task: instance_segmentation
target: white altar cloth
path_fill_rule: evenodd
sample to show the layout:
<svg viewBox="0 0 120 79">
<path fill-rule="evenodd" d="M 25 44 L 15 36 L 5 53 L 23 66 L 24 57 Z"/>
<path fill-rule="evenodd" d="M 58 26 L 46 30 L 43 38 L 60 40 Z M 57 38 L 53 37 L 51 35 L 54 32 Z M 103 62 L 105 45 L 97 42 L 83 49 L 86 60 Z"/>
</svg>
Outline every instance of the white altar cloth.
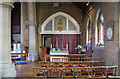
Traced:
<svg viewBox="0 0 120 79">
<path fill-rule="evenodd" d="M 50 57 L 50 62 L 58 62 L 58 61 L 53 60 L 53 58 L 56 58 L 57 59 L 58 58 L 58 59 L 61 59 L 59 60 L 60 62 L 65 62 L 66 61 L 65 58 L 67 59 L 68 57 L 59 57 L 59 56 L 57 56 L 57 55 L 68 55 L 69 54 L 69 51 L 50 51 L 50 55 L 56 55 L 56 57 L 53 57 L 52 56 Z M 68 61 L 68 60 L 67 61 Z"/>
</svg>

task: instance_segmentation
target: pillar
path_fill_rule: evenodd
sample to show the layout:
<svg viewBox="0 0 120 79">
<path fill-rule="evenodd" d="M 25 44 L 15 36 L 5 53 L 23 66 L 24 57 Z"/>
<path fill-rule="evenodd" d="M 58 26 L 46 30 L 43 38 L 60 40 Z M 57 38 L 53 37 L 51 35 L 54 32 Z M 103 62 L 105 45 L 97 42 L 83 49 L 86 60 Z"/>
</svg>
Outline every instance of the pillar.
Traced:
<svg viewBox="0 0 120 79">
<path fill-rule="evenodd" d="M 118 11 L 119 23 L 119 43 L 118 56 L 118 76 L 120 76 L 120 0 L 118 3 Z"/>
<path fill-rule="evenodd" d="M 15 65 L 11 63 L 11 10 L 13 7 L 12 2 L 2 2 L 1 0 L 0 5 L 0 77 L 16 77 L 16 74 Z"/>
<path fill-rule="evenodd" d="M 37 61 L 38 59 L 38 54 L 36 50 L 36 7 L 34 2 L 29 2 L 27 3 L 28 15 L 28 20 L 29 34 L 29 49 L 28 60 L 31 61 Z"/>
<path fill-rule="evenodd" d="M 21 2 L 21 44 L 23 49 L 26 45 L 26 37 L 25 35 L 26 31 L 25 33 L 26 27 L 26 9 L 27 11 L 26 7 L 26 3 L 25 2 Z"/>
</svg>

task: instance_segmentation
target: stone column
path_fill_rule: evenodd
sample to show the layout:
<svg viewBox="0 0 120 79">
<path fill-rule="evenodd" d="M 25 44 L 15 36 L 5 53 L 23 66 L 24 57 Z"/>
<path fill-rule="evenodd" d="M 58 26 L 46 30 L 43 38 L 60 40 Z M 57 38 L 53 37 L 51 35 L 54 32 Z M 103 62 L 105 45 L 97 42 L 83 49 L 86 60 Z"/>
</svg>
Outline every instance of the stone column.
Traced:
<svg viewBox="0 0 120 79">
<path fill-rule="evenodd" d="M 118 3 L 118 11 L 119 23 L 119 43 L 118 56 L 118 76 L 120 76 L 120 0 Z"/>
<path fill-rule="evenodd" d="M 11 10 L 13 7 L 12 2 L 0 2 L 0 77 L 16 77 L 16 74 L 15 65 L 11 63 Z"/>
<path fill-rule="evenodd" d="M 26 26 L 26 9 L 27 11 L 26 7 L 26 3 L 25 2 L 21 2 L 21 44 L 23 49 L 26 45 L 26 41 L 25 38 L 26 38 L 25 34 Z"/>
<path fill-rule="evenodd" d="M 28 60 L 31 61 L 37 61 L 38 59 L 38 54 L 36 50 L 36 7 L 34 2 L 29 2 L 27 3 L 28 13 L 28 19 L 29 33 L 29 49 Z"/>
</svg>

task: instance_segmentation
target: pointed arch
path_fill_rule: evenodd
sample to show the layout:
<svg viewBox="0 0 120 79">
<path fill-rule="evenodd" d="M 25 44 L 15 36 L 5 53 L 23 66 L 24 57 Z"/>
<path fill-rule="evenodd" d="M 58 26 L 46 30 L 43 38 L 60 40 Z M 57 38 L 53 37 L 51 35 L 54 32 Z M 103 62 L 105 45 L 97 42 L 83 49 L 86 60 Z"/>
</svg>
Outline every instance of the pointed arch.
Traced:
<svg viewBox="0 0 120 79">
<path fill-rule="evenodd" d="M 95 44 L 99 43 L 100 41 L 103 45 L 104 43 L 104 29 L 103 25 L 104 21 L 104 17 L 103 14 L 99 8 L 96 15 L 95 24 Z"/>
<path fill-rule="evenodd" d="M 91 41 L 91 33 L 92 29 L 90 17 L 88 16 L 87 24 L 86 31 L 86 43 L 88 46 Z"/>
</svg>

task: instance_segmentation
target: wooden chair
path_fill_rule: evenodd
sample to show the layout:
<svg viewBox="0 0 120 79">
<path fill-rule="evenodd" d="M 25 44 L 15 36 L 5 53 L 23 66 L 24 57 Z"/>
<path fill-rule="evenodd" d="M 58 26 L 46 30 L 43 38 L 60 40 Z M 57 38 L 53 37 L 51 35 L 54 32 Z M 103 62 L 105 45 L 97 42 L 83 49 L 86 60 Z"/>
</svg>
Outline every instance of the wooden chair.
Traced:
<svg viewBox="0 0 120 79">
<path fill-rule="evenodd" d="M 61 58 L 52 58 L 52 62 L 60 62 Z"/>
<path fill-rule="evenodd" d="M 49 62 L 39 61 L 41 62 L 37 62 L 39 63 L 38 66 L 41 67 L 45 67 L 45 68 L 49 67 Z"/>
<path fill-rule="evenodd" d="M 72 68 L 62 68 L 62 76 L 63 78 L 70 77 L 74 78 L 74 69 Z"/>
<path fill-rule="evenodd" d="M 79 67 L 74 69 L 75 77 L 78 77 L 76 78 L 81 77 L 89 77 L 89 73 L 91 76 L 90 71 L 90 67 Z"/>
<path fill-rule="evenodd" d="M 48 62 L 50 63 L 50 67 L 60 67 L 60 62 Z"/>
<path fill-rule="evenodd" d="M 69 58 L 68 57 L 64 57 L 63 59 L 62 57 L 62 62 L 68 62 Z"/>
<path fill-rule="evenodd" d="M 39 77 L 43 78 L 47 77 L 48 73 L 48 69 L 46 68 L 41 67 L 43 68 L 40 67 L 33 67 L 33 72 L 35 76 L 33 77 Z"/>
<path fill-rule="evenodd" d="M 73 62 L 73 67 L 83 67 L 83 62 Z"/>
<path fill-rule="evenodd" d="M 91 73 L 92 77 L 97 77 L 104 76 L 105 71 L 105 67 L 103 66 L 98 66 L 96 67 L 92 67 L 92 72 Z"/>
<path fill-rule="evenodd" d="M 48 71 L 48 77 L 51 78 L 58 78 L 62 75 L 61 74 L 60 68 L 49 68 Z"/>
<path fill-rule="evenodd" d="M 73 63 L 71 62 L 62 62 L 62 67 L 73 67 Z"/>
<path fill-rule="evenodd" d="M 90 60 L 93 61 L 99 61 L 99 57 L 91 57 Z"/>
<path fill-rule="evenodd" d="M 106 71 L 105 75 L 108 76 L 116 76 L 116 74 L 117 66 L 105 66 L 105 71 Z"/>
</svg>

